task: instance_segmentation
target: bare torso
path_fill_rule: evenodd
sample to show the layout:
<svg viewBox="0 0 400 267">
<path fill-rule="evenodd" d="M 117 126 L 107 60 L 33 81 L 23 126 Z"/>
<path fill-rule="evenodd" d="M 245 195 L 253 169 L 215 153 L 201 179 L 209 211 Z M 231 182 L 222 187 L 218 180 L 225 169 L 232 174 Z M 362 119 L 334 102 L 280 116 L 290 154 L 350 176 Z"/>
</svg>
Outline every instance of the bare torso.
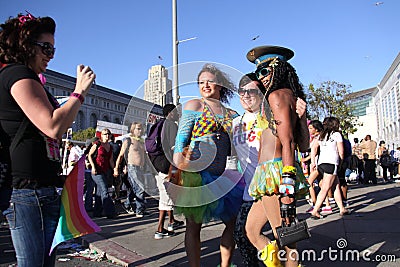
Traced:
<svg viewBox="0 0 400 267">
<path fill-rule="evenodd" d="M 141 141 L 136 140 L 132 138 L 131 139 L 131 144 L 128 151 L 128 163 L 129 165 L 144 166 L 144 156 L 145 152 L 144 145 Z"/>
</svg>

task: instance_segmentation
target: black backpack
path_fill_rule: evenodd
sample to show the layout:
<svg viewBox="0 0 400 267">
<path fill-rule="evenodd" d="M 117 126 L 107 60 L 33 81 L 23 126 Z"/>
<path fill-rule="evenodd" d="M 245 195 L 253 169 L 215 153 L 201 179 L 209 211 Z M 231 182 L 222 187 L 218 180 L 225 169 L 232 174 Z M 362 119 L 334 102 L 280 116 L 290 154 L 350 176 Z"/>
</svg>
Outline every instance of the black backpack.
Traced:
<svg viewBox="0 0 400 267">
<path fill-rule="evenodd" d="M 349 166 L 348 168 L 353 171 L 354 171 L 358 170 L 359 162 L 360 160 L 357 155 L 351 155 L 350 159 Z"/>
<path fill-rule="evenodd" d="M 149 156 L 158 156 L 164 154 L 161 141 L 161 135 L 162 129 L 165 119 L 162 119 L 157 122 L 150 127 L 149 133 L 146 139 L 145 140 L 145 148 Z"/>
<path fill-rule="evenodd" d="M 391 161 L 391 157 L 390 155 L 386 153 L 387 154 L 382 154 L 380 158 L 380 164 L 385 167 L 389 167 L 391 165 L 392 159 Z"/>
</svg>

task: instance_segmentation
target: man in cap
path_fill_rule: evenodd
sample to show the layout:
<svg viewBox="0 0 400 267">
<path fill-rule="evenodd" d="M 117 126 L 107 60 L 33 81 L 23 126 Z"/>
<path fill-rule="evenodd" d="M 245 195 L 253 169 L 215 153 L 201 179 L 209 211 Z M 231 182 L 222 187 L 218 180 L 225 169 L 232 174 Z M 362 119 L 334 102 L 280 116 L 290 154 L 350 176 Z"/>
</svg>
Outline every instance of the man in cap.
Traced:
<svg viewBox="0 0 400 267">
<path fill-rule="evenodd" d="M 251 49 L 247 54 L 247 58 L 250 62 L 255 63 L 257 68 L 255 72 L 257 79 L 261 82 L 265 89 L 265 97 L 270 107 L 273 117 L 271 123 L 276 131 L 277 141 L 281 143 L 282 164 L 283 166 L 281 183 L 279 186 L 279 193 L 280 213 L 284 223 L 288 225 L 292 222 L 296 216 L 295 189 L 297 171 L 301 169 L 295 167 L 295 155 L 296 145 L 298 145 L 301 152 L 307 151 L 309 144 L 303 137 L 308 134 L 307 122 L 304 115 L 300 120 L 296 112 L 296 102 L 297 98 L 305 99 L 303 90 L 295 70 L 287 61 L 294 56 L 294 52 L 287 48 L 276 46 L 262 46 Z M 261 258 L 264 262 L 268 261 L 265 256 L 264 249 L 259 251 Z"/>
<path fill-rule="evenodd" d="M 299 120 L 295 110 L 297 97 L 305 99 L 304 91 L 294 68 L 287 61 L 294 56 L 294 52 L 288 48 L 277 46 L 260 46 L 252 49 L 247 53 L 247 58 L 250 62 L 255 63 L 257 68 L 255 72 L 258 79 L 263 85 L 265 89 L 265 96 L 270 106 L 272 112 L 277 134 L 282 145 L 283 178 L 288 178 L 295 179 L 296 172 L 295 163 L 295 144 L 302 144 L 296 139 L 299 135 L 300 131 L 306 131 L 307 126 L 305 120 Z M 283 211 L 287 211 L 285 217 L 294 217 L 292 207 L 282 204 Z M 300 150 L 307 150 L 310 144 L 303 144 Z M 281 189 L 284 192 L 290 192 L 292 186 L 286 185 L 288 190 Z"/>
</svg>

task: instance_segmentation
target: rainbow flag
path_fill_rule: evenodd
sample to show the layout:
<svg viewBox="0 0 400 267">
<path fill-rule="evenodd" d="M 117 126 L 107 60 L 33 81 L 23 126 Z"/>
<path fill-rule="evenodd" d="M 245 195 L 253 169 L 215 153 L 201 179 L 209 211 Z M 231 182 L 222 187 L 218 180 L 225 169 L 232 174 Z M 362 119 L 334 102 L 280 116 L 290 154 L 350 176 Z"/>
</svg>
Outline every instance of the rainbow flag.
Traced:
<svg viewBox="0 0 400 267">
<path fill-rule="evenodd" d="M 101 231 L 100 227 L 91 220 L 84 207 L 83 198 L 84 170 L 85 172 L 85 154 L 79 160 L 67 177 L 62 191 L 61 198 L 60 218 L 59 219 L 56 231 L 50 251 L 50 254 L 57 245 L 70 239 L 96 232 Z"/>
</svg>

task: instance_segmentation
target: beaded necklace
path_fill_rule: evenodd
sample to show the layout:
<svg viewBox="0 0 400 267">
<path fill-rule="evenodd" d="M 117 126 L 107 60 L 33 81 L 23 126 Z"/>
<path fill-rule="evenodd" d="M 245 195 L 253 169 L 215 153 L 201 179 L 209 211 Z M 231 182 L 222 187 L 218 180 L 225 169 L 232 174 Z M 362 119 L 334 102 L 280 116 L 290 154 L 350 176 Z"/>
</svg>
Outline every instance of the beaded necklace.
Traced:
<svg viewBox="0 0 400 267">
<path fill-rule="evenodd" d="M 140 142 L 142 141 L 142 138 L 140 137 L 132 136 L 132 140 L 133 139 Z"/>
<path fill-rule="evenodd" d="M 203 99 L 204 104 L 208 109 L 213 117 L 217 125 L 216 133 L 216 137 L 219 141 L 221 133 L 221 129 L 223 128 L 223 123 L 225 119 L 225 115 L 226 111 L 225 112 L 225 108 L 221 103 L 222 115 L 222 123 L 215 114 L 214 112 L 207 102 Z"/>
<path fill-rule="evenodd" d="M 250 131 L 247 137 L 247 140 L 250 140 L 251 135 L 255 133 L 255 127 L 258 126 L 258 128 L 259 128 L 263 130 L 268 128 L 269 127 L 269 123 L 267 118 L 261 114 L 265 114 L 265 110 L 264 104 L 262 104 L 259 111 L 256 113 L 249 113 L 255 115 L 255 120 L 250 128 Z M 242 136 L 243 127 L 245 127 L 245 125 L 243 125 L 243 119 L 246 113 L 244 113 L 240 120 L 239 125 L 239 136 Z"/>
<path fill-rule="evenodd" d="M 255 133 L 254 129 L 257 124 L 258 120 L 258 114 L 259 116 L 258 112 L 255 118 L 255 120 L 252 125 L 250 129 L 250 131 L 247 137 L 248 140 L 252 134 Z M 244 113 L 240 120 L 239 124 L 239 128 L 240 132 L 239 131 L 239 136 L 242 136 L 243 127 L 246 127 L 246 125 L 243 125 L 243 119 L 245 115 L 245 113 Z M 250 113 L 253 114 L 255 113 Z"/>
</svg>

